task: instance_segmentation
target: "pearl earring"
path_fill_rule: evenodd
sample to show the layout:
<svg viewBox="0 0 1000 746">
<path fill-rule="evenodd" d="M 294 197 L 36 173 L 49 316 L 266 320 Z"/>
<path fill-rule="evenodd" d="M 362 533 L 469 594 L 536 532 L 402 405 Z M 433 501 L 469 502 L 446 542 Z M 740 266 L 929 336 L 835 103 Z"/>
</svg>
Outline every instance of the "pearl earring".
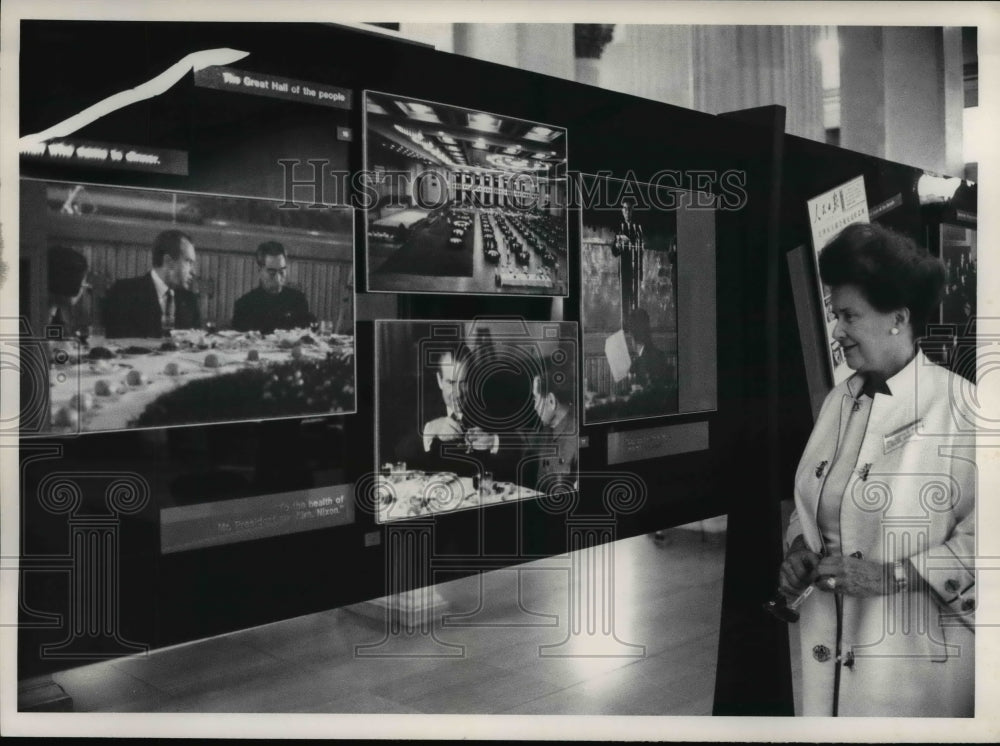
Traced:
<svg viewBox="0 0 1000 746">
<path fill-rule="evenodd" d="M 890 333 L 893 335 L 898 335 L 899 331 L 897 327 L 893 327 L 892 329 L 891 327 Z"/>
</svg>

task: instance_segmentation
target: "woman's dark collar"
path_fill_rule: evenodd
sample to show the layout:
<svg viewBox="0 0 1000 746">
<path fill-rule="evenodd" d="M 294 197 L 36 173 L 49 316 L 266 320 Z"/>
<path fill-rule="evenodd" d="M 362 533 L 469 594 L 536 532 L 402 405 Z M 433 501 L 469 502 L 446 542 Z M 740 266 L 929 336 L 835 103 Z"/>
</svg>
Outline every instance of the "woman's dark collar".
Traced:
<svg viewBox="0 0 1000 746">
<path fill-rule="evenodd" d="M 878 393 L 891 396 L 892 392 L 888 386 L 886 380 L 880 376 L 872 374 L 867 374 L 864 379 L 861 390 L 862 394 L 874 399 L 875 394 Z"/>
</svg>

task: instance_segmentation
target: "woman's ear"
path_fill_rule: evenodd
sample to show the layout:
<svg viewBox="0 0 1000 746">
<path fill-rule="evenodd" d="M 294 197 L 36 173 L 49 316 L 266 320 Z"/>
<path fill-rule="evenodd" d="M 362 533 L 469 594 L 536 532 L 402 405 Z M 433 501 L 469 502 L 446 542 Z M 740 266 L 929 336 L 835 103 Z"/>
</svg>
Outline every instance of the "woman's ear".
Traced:
<svg viewBox="0 0 1000 746">
<path fill-rule="evenodd" d="M 904 327 L 910 324 L 910 309 L 905 307 L 894 311 L 894 321 L 898 327 Z"/>
</svg>

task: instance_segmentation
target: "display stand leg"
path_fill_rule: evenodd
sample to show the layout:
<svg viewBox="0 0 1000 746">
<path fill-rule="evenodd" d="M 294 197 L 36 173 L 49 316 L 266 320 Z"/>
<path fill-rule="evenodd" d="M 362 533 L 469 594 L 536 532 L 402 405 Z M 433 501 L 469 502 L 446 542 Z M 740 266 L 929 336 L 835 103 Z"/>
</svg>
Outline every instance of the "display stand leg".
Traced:
<svg viewBox="0 0 1000 746">
<path fill-rule="evenodd" d="M 363 616 L 382 620 L 385 625 L 385 636 L 380 642 L 355 646 L 356 657 L 463 657 L 466 647 L 446 643 L 437 639 L 434 621 L 447 607 L 447 603 L 432 584 L 433 522 L 410 522 L 405 526 L 388 528 L 386 532 L 386 564 L 388 596 L 352 606 L 347 608 Z"/>
</svg>

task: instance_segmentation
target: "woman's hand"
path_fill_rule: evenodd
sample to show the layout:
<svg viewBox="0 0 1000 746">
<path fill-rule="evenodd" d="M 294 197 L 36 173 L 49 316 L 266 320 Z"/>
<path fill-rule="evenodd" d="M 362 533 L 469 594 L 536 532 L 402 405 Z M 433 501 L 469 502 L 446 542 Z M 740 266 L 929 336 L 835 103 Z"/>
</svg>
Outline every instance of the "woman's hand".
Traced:
<svg viewBox="0 0 1000 746">
<path fill-rule="evenodd" d="M 808 549 L 801 534 L 792 543 L 780 568 L 779 579 L 779 589 L 786 597 L 793 597 L 802 593 L 808 586 L 812 584 L 817 576 L 816 570 L 820 564 L 820 555 Z"/>
<path fill-rule="evenodd" d="M 885 581 L 885 566 L 881 563 L 848 556 L 832 556 L 822 558 L 819 564 L 816 585 L 820 590 L 858 597 L 872 597 L 886 594 L 888 590 Z"/>
</svg>

